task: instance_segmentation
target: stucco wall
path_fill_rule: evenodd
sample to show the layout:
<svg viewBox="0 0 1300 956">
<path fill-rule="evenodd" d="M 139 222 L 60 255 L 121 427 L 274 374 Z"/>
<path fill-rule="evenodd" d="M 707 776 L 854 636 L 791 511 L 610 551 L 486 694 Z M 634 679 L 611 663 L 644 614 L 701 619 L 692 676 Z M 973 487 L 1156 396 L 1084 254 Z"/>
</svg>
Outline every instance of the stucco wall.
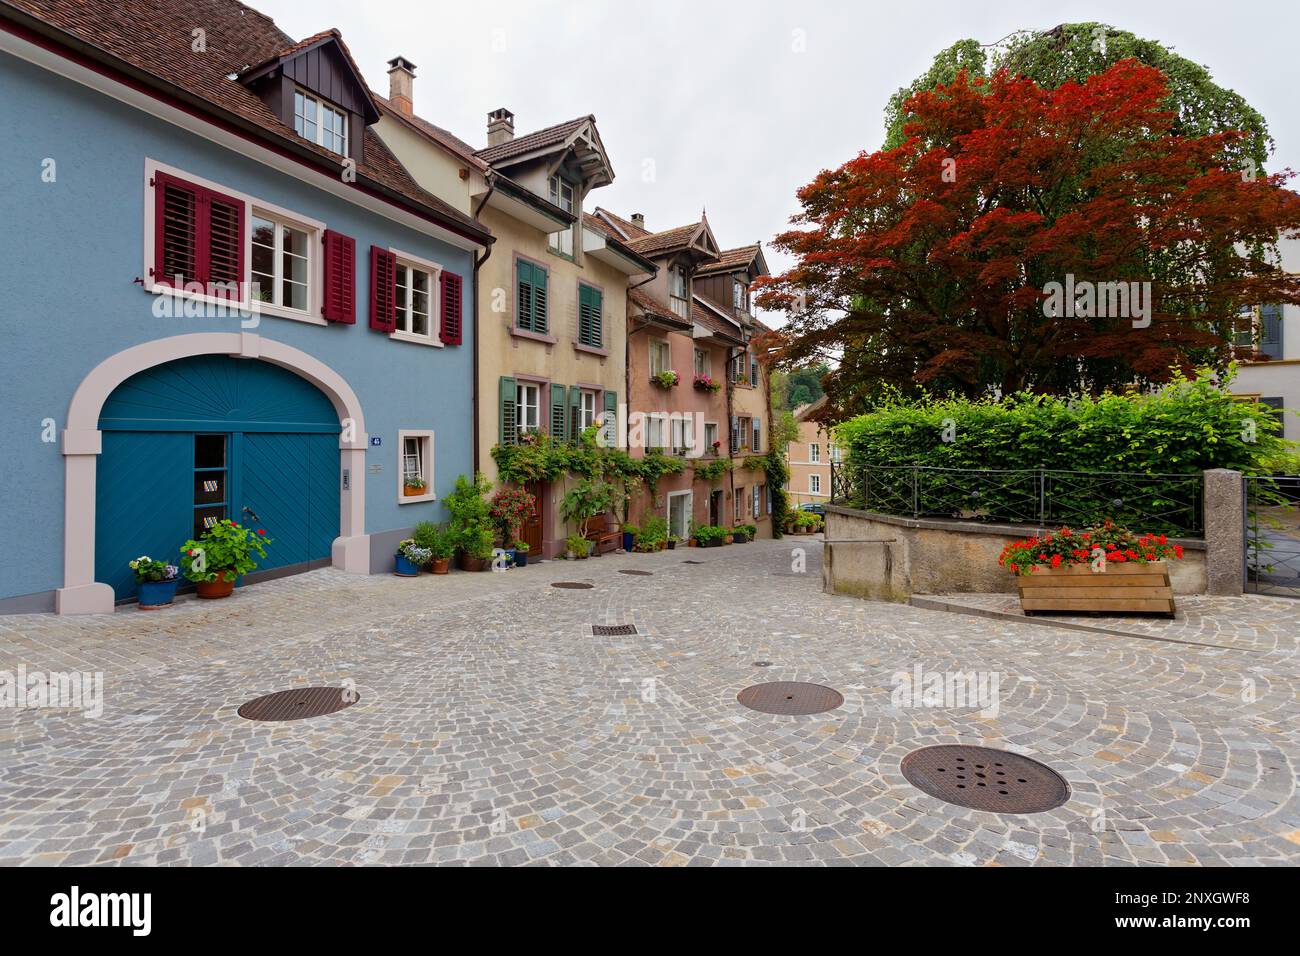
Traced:
<svg viewBox="0 0 1300 956">
<path fill-rule="evenodd" d="M 547 251 L 547 235 L 489 206 L 482 211 L 480 221 L 498 238 L 492 253 L 479 272 L 480 382 L 479 468 L 494 482 L 498 473 L 490 450 L 498 443 L 500 428 L 499 383 L 501 376 L 527 376 L 567 386 L 588 386 L 617 392 L 621 404 L 626 402 L 625 358 L 626 336 L 626 275 L 589 255 L 581 265 Z M 511 334 L 516 322 L 516 257 L 521 255 L 548 268 L 548 311 L 550 343 Z M 577 349 L 579 281 L 598 286 L 603 294 L 605 356 Z M 548 557 L 571 530 L 565 527 L 558 510 L 565 488 L 562 482 L 552 482 L 544 504 L 547 518 L 543 533 Z M 542 421 L 546 421 L 546 388 L 543 394 Z"/>
<path fill-rule="evenodd" d="M 788 445 L 788 459 L 790 478 L 788 486 L 792 503 L 795 507 L 806 502 L 827 503 L 830 497 L 830 439 L 820 422 L 812 421 L 799 422 L 799 438 Z M 821 492 L 815 495 L 809 491 L 810 484 L 809 477 L 812 473 L 821 477 Z M 809 445 L 817 442 L 820 450 L 820 463 L 811 463 Z"/>
<path fill-rule="evenodd" d="M 156 318 L 151 311 L 155 297 L 142 290 L 146 156 L 317 220 L 357 240 L 358 325 L 320 326 L 264 315 L 255 332 L 313 355 L 347 379 L 363 406 L 368 432 L 384 443 L 366 452 L 366 463 L 382 471 L 366 475 L 366 532 L 406 528 L 423 519 L 441 520 L 445 513 L 438 503 L 397 504 L 398 429 L 432 429 L 435 434 L 434 488 L 440 498 L 471 465 L 470 397 L 473 322 L 469 321 L 471 255 L 87 88 L 0 53 L 0 85 L 9 93 L 0 100 L 0 167 L 8 171 L 0 200 L 5 228 L 0 235 L 0 284 L 5 300 L 5 414 L 0 429 L 6 451 L 0 458 L 0 496 L 10 513 L 24 516 L 10 526 L 0 599 L 46 591 L 62 586 L 64 462 L 60 443 L 42 441 L 42 423 L 49 418 L 62 429 L 73 393 L 86 374 L 104 359 L 133 345 L 190 332 L 240 332 L 239 318 Z M 465 277 L 464 345 L 442 349 L 396 342 L 366 327 L 371 243 L 432 259 Z M 56 160 L 56 181 L 42 182 L 44 159 Z"/>
<path fill-rule="evenodd" d="M 1011 525 L 991 525 L 927 519 L 905 519 L 828 506 L 826 518 L 826 556 L 823 567 L 824 583 L 828 591 L 879 600 L 905 602 L 912 594 L 967 593 L 1016 593 L 1016 578 L 996 562 L 1005 545 L 1037 533 L 1035 528 Z M 1205 544 L 1201 541 L 1181 540 L 1185 548 L 1183 560 L 1170 562 L 1171 581 L 1175 594 L 1205 594 L 1207 585 Z"/>
</svg>

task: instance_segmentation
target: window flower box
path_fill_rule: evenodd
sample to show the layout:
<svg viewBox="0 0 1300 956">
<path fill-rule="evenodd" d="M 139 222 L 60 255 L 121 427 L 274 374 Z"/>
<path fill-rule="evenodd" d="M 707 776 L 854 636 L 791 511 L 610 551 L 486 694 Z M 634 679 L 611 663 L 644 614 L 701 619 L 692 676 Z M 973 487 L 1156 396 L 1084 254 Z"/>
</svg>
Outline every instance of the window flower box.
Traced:
<svg viewBox="0 0 1300 956">
<path fill-rule="evenodd" d="M 677 386 L 680 380 L 678 373 L 674 370 L 665 370 L 653 375 L 651 379 L 652 383 L 665 390 L 670 389 Z"/>
<path fill-rule="evenodd" d="M 694 378 L 693 387 L 697 390 L 715 393 L 721 389 L 722 385 L 721 381 L 715 380 L 711 376 L 703 374 L 697 374 Z"/>
</svg>

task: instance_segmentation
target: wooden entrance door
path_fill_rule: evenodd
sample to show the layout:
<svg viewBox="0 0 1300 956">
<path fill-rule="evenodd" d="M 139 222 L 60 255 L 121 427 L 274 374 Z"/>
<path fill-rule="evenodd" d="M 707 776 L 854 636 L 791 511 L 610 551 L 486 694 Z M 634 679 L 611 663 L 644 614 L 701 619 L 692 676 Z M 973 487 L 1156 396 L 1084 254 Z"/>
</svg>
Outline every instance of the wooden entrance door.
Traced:
<svg viewBox="0 0 1300 956">
<path fill-rule="evenodd" d="M 522 539 L 529 545 L 529 558 L 540 559 L 542 556 L 543 530 L 545 514 L 546 482 L 528 482 L 524 487 L 529 494 L 533 495 L 536 502 L 536 508 L 533 516 L 525 522 L 521 531 Z"/>
</svg>

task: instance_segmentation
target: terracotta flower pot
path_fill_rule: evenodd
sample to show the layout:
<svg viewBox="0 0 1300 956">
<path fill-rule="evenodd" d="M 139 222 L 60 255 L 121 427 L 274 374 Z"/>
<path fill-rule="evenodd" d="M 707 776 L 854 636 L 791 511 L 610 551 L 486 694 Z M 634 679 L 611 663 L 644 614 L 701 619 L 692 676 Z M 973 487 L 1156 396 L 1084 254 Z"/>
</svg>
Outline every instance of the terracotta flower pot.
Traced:
<svg viewBox="0 0 1300 956">
<path fill-rule="evenodd" d="M 440 558 L 434 557 L 431 562 L 431 569 L 433 574 L 449 574 L 450 558 Z"/>
<path fill-rule="evenodd" d="M 724 543 L 729 545 L 733 543 L 735 539 L 733 535 L 726 535 L 724 539 Z"/>
<path fill-rule="evenodd" d="M 217 599 L 229 597 L 233 591 L 236 575 L 233 570 L 217 571 L 218 576 L 216 580 L 196 582 L 196 591 L 199 598 L 208 599 Z"/>
<path fill-rule="evenodd" d="M 420 496 L 424 494 L 426 489 L 422 488 L 417 488 L 409 486 L 404 486 L 403 491 L 404 496 Z"/>
<path fill-rule="evenodd" d="M 469 572 L 481 572 L 487 570 L 490 565 L 490 560 L 476 558 L 462 552 L 460 556 L 460 560 L 459 565 L 462 570 Z"/>
</svg>

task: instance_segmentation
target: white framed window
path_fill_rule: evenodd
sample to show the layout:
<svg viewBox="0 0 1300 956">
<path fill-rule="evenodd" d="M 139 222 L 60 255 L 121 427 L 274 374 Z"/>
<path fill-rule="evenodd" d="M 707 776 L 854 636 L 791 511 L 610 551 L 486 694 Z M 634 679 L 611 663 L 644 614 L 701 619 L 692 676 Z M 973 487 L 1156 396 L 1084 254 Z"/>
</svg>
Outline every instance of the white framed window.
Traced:
<svg viewBox="0 0 1300 956">
<path fill-rule="evenodd" d="M 712 452 L 715 441 L 718 441 L 718 423 L 714 422 L 706 422 L 704 425 L 704 432 L 706 452 Z"/>
<path fill-rule="evenodd" d="M 557 173 L 549 178 L 549 198 L 551 203 L 571 213 L 575 212 L 575 190 L 572 184 Z M 549 246 L 552 251 L 571 257 L 573 253 L 573 229 L 569 228 L 549 235 Z"/>
<path fill-rule="evenodd" d="M 688 291 L 688 284 L 686 270 L 680 266 L 673 266 L 669 273 L 670 293 L 670 306 L 673 312 L 681 317 L 686 318 L 689 314 Z"/>
<path fill-rule="evenodd" d="M 328 324 L 320 313 L 320 291 L 323 287 L 323 256 L 318 252 L 326 223 L 148 157 L 144 158 L 143 275 L 152 278 L 143 285 L 146 292 L 229 308 L 233 305 L 264 315 L 324 326 Z M 161 245 L 165 259 L 169 237 L 156 235 L 158 192 L 156 186 L 158 174 L 182 181 L 183 186 L 212 191 L 243 206 L 242 225 L 237 241 L 243 246 L 240 299 L 215 295 L 209 290 L 198 291 L 189 273 L 183 288 L 154 273 Z M 190 233 L 187 248 L 182 235 L 180 253 L 197 247 L 197 236 Z M 258 284 L 255 297 L 252 284 Z"/>
<path fill-rule="evenodd" d="M 541 389 L 538 384 L 519 382 L 517 386 L 516 407 L 516 426 L 520 435 L 528 432 L 536 432 L 540 430 L 540 407 Z"/>
<path fill-rule="evenodd" d="M 809 477 L 809 490 L 810 494 L 818 495 L 821 494 L 821 476 L 817 474 L 811 474 Z"/>
<path fill-rule="evenodd" d="M 311 252 L 315 244 L 309 231 L 256 208 L 251 215 L 251 237 L 250 281 L 256 288 L 250 292 L 256 301 L 306 313 L 311 312 Z"/>
<path fill-rule="evenodd" d="M 298 87 L 295 91 L 294 108 L 294 129 L 299 135 L 341 156 L 348 156 L 348 114 Z"/>
<path fill-rule="evenodd" d="M 434 479 L 434 433 L 430 430 L 399 430 L 398 437 L 399 466 L 397 470 L 397 492 L 399 504 L 409 504 L 435 500 Z M 419 492 L 408 494 L 408 480 L 417 479 L 424 484 Z"/>
<path fill-rule="evenodd" d="M 389 336 L 398 340 L 441 347 L 442 343 L 437 334 L 439 323 L 439 283 L 442 267 L 437 263 L 393 249 L 396 262 L 394 281 L 395 329 Z"/>
<path fill-rule="evenodd" d="M 809 451 L 809 462 L 816 464 L 821 462 L 821 451 L 819 443 L 810 443 L 808 447 Z"/>
<path fill-rule="evenodd" d="M 743 486 L 735 491 L 734 521 L 738 523 L 741 522 L 744 516 L 744 509 L 747 499 L 746 490 Z"/>
<path fill-rule="evenodd" d="M 694 446 L 694 423 L 691 417 L 674 417 L 671 422 L 672 449 L 677 450 L 684 450 L 689 451 Z"/>
<path fill-rule="evenodd" d="M 646 435 L 645 442 L 647 448 L 655 449 L 666 447 L 666 431 L 667 417 L 660 415 L 648 415 L 645 420 Z"/>
<path fill-rule="evenodd" d="M 649 366 L 650 376 L 654 377 L 660 373 L 671 369 L 670 347 L 667 339 L 657 339 L 651 338 L 649 342 Z"/>
<path fill-rule="evenodd" d="M 828 445 L 829 458 L 832 462 L 839 463 L 843 461 L 841 448 L 832 443 Z"/>
<path fill-rule="evenodd" d="M 711 376 L 711 359 L 709 351 L 705 349 L 696 348 L 694 351 L 694 364 L 695 374 L 700 375 Z"/>
<path fill-rule="evenodd" d="M 580 428 L 584 429 L 593 426 L 600 415 L 598 408 L 600 393 L 596 391 L 583 389 L 580 393 L 579 412 L 580 422 Z"/>
<path fill-rule="evenodd" d="M 747 289 L 745 285 L 738 280 L 733 283 L 733 307 L 739 310 L 747 311 Z"/>
</svg>

